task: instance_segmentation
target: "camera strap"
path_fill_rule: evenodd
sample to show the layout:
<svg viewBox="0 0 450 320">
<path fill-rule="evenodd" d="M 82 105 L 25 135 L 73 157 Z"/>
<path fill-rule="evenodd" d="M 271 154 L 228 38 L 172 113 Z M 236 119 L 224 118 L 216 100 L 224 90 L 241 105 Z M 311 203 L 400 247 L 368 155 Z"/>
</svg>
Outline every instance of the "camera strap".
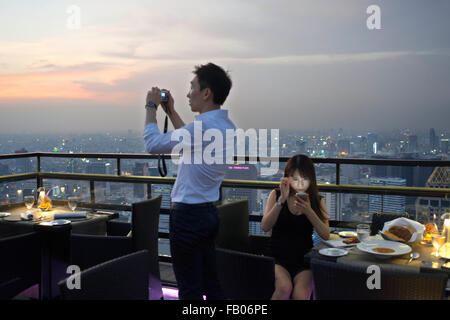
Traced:
<svg viewBox="0 0 450 320">
<path fill-rule="evenodd" d="M 158 157 L 158 170 L 161 177 L 165 177 L 167 174 L 167 169 L 165 160 L 163 157 L 163 155 L 159 154 Z M 163 134 L 167 133 L 168 129 L 168 116 L 166 115 L 164 123 L 164 129 Z M 161 166 L 161 161 L 162 163 L 162 169 Z"/>
</svg>

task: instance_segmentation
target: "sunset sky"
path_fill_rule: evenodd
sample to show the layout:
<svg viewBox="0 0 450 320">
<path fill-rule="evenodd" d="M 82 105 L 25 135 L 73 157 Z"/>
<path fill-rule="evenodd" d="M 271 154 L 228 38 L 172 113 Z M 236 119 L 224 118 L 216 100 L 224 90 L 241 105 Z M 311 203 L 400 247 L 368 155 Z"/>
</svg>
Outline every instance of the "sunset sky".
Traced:
<svg viewBox="0 0 450 320">
<path fill-rule="evenodd" d="M 396 128 L 449 128 L 450 106 L 450 1 L 420 1 L 406 0 L 390 1 L 326 0 L 294 1 L 256 0 L 72 1 L 17 0 L 0 2 L 0 133 L 87 132 L 143 129 L 145 94 L 154 85 L 170 89 L 175 99 L 175 107 L 186 122 L 194 120 L 186 99 L 194 65 L 213 62 L 230 71 L 233 87 L 224 107 L 239 128 L 278 128 L 311 129 L 343 128 L 363 130 L 378 130 Z M 381 10 L 381 30 L 369 30 L 366 25 L 368 5 L 377 4 Z M 72 15 L 67 9 L 74 4 L 80 9 L 81 26 L 77 29 L 69 28 L 67 24 Z"/>
</svg>

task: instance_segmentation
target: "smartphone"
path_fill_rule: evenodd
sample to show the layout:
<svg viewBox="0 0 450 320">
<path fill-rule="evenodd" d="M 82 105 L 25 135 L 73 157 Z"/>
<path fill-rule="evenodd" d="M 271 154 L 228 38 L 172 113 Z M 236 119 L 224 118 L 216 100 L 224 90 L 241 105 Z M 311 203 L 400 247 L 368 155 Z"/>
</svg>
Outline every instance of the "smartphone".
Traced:
<svg viewBox="0 0 450 320">
<path fill-rule="evenodd" d="M 163 102 L 167 102 L 169 99 L 168 92 L 163 90 L 161 92 L 161 101 Z"/>
<path fill-rule="evenodd" d="M 300 192 L 296 193 L 296 196 L 302 197 L 306 197 L 307 195 L 307 193 L 303 192 Z"/>
</svg>

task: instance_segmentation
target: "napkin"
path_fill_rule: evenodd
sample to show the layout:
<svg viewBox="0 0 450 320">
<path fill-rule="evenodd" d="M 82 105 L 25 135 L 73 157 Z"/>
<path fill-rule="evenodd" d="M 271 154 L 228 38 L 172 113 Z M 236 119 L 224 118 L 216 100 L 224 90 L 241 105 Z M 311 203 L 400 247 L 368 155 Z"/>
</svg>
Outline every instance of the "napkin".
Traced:
<svg viewBox="0 0 450 320">
<path fill-rule="evenodd" d="M 20 214 L 21 220 L 27 220 L 25 221 L 32 220 L 34 217 L 33 213 L 29 212 L 24 212 L 26 213 L 22 213 Z"/>
<path fill-rule="evenodd" d="M 422 240 L 423 236 L 423 233 L 425 229 L 424 225 L 413 220 L 405 218 L 401 217 L 403 218 L 398 218 L 391 221 L 389 221 L 385 223 L 382 231 L 383 233 L 388 230 L 391 226 L 408 226 L 412 227 L 416 230 L 411 237 L 411 239 L 407 242 L 414 242 Z"/>
<path fill-rule="evenodd" d="M 77 212 L 58 213 L 54 214 L 54 219 L 62 219 L 79 218 L 86 218 L 87 211 L 79 211 Z"/>
</svg>

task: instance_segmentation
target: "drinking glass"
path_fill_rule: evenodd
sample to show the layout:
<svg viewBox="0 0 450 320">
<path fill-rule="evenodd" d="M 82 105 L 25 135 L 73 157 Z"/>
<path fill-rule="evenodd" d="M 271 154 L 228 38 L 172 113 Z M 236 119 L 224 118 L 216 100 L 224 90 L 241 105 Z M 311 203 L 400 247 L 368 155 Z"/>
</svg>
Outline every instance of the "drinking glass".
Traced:
<svg viewBox="0 0 450 320">
<path fill-rule="evenodd" d="M 70 209 L 71 209 L 73 213 L 77 207 L 77 197 L 69 197 L 68 200 L 68 205 Z"/>
<path fill-rule="evenodd" d="M 24 198 L 24 202 L 27 209 L 31 209 L 33 207 L 35 199 L 34 200 L 34 196 L 32 196 L 28 195 L 30 196 L 25 196 Z"/>
<path fill-rule="evenodd" d="M 436 250 L 434 253 L 432 253 L 433 256 L 438 257 L 440 256 L 439 251 L 445 242 L 445 236 L 444 236 L 440 234 L 432 234 L 431 236 L 432 240 L 432 244 Z"/>
<path fill-rule="evenodd" d="M 370 229 L 369 225 L 365 224 L 358 224 L 356 230 L 358 239 L 362 242 L 368 239 L 368 238 L 370 234 Z"/>
</svg>

